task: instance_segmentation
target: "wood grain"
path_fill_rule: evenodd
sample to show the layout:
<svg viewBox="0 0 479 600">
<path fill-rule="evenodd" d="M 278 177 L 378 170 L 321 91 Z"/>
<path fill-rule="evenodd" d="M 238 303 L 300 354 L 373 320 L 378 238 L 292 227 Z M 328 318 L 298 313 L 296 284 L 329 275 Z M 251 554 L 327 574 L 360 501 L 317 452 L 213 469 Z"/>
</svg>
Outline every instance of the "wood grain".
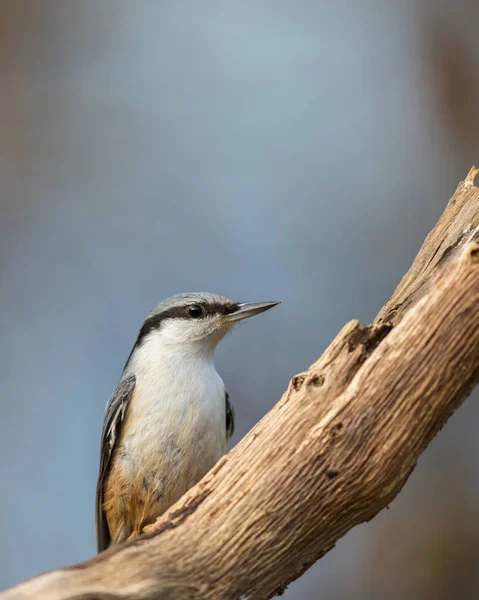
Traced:
<svg viewBox="0 0 479 600">
<path fill-rule="evenodd" d="M 228 455 L 224 458 L 157 523 L 154 530 L 133 541 L 107 551 L 86 562 L 36 577 L 1 594 L 0 600 L 41 599 L 55 600 L 172 599 L 267 599 L 280 592 L 334 546 L 337 540 L 353 527 L 372 518 L 398 494 L 426 446 L 465 399 L 479 379 L 479 190 L 473 183 L 478 171 L 473 168 L 465 181 L 461 182 L 434 230 L 430 233 L 412 266 L 371 325 L 362 327 L 356 320 L 346 324 L 321 357 L 308 370 L 293 377 L 281 400 Z"/>
</svg>

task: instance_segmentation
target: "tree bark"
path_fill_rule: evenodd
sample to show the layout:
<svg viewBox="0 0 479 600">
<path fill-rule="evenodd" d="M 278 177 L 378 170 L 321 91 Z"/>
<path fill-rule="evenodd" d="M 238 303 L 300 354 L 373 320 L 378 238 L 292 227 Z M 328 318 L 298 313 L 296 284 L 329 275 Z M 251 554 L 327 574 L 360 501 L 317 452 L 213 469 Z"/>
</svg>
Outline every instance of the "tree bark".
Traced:
<svg viewBox="0 0 479 600">
<path fill-rule="evenodd" d="M 306 371 L 293 377 L 281 400 L 241 441 L 144 536 L 71 567 L 46 573 L 1 593 L 0 600 L 41 599 L 55 600 L 174 599 L 267 599 L 280 592 L 334 546 L 337 540 L 353 527 L 372 518 L 397 496 L 427 445 L 471 391 L 479 378 L 479 189 L 473 185 L 479 170 L 472 169 L 465 181 L 461 182 L 434 230 L 428 236 L 412 266 L 371 325 L 362 327 L 356 320 L 346 324 L 321 357 Z"/>
</svg>

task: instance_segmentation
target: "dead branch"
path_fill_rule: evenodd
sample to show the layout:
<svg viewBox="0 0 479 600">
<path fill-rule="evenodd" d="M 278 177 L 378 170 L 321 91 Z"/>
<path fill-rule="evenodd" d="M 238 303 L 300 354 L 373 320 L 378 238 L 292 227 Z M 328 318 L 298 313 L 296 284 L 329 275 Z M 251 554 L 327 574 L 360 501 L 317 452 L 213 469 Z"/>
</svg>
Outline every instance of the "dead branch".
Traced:
<svg viewBox="0 0 479 600">
<path fill-rule="evenodd" d="M 70 568 L 52 571 L 14 587 L 0 595 L 0 600 L 41 599 L 55 600 L 176 599 L 266 599 L 278 593 L 333 547 L 337 540 L 355 525 L 371 519 L 399 493 L 425 447 L 472 390 L 479 377 L 479 189 L 473 185 L 479 170 L 472 169 L 465 181 L 461 182 L 434 230 L 429 235 L 408 273 L 370 326 L 363 327 L 355 320 L 347 324 L 319 359 L 308 370 L 293 377 L 281 400 L 228 455 L 224 458 L 157 523 L 155 530 L 133 541 Z"/>
</svg>

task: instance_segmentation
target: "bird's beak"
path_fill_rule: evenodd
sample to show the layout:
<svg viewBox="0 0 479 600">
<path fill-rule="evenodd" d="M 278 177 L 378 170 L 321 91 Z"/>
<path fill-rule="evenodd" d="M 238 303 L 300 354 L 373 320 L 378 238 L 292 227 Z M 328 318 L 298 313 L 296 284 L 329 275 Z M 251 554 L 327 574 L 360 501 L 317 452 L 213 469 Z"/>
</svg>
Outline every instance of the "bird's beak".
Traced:
<svg viewBox="0 0 479 600">
<path fill-rule="evenodd" d="M 234 322 L 249 318 L 266 311 L 280 303 L 281 302 L 265 302 L 261 303 L 242 303 L 238 305 L 238 309 L 226 316 L 226 319 L 230 322 Z"/>
</svg>

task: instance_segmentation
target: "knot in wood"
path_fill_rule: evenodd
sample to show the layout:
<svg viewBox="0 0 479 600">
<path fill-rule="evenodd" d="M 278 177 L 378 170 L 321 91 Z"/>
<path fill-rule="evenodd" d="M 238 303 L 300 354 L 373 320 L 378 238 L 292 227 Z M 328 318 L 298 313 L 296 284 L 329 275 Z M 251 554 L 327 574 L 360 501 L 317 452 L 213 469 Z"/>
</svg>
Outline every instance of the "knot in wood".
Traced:
<svg viewBox="0 0 479 600">
<path fill-rule="evenodd" d="M 308 380 L 308 386 L 320 387 L 324 384 L 325 380 L 324 376 L 320 374 L 314 373 Z"/>
<path fill-rule="evenodd" d="M 475 243 L 472 243 L 470 247 L 469 253 L 470 259 L 472 263 L 476 263 L 479 262 L 479 244 Z"/>
<path fill-rule="evenodd" d="M 295 391 L 299 391 L 301 388 L 303 384 L 306 377 L 306 373 L 302 373 L 294 376 L 291 381 L 291 385 L 294 390 Z"/>
<path fill-rule="evenodd" d="M 393 328 L 392 324 L 385 322 L 378 325 L 359 326 L 351 335 L 348 341 L 348 347 L 350 352 L 354 351 L 359 345 L 363 346 L 368 354 L 372 352 Z"/>
</svg>

